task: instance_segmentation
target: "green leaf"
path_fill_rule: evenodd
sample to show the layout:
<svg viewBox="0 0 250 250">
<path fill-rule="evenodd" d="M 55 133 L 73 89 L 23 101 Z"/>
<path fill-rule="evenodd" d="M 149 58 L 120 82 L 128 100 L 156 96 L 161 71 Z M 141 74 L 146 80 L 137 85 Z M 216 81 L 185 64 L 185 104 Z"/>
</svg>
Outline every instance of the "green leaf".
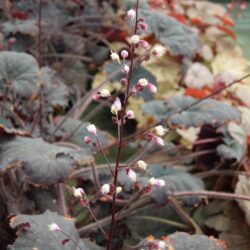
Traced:
<svg viewBox="0 0 250 250">
<path fill-rule="evenodd" d="M 142 78 L 146 78 L 148 81 L 156 86 L 157 86 L 156 77 L 150 72 L 142 66 L 138 66 L 133 72 L 131 79 L 130 84 L 131 87 L 135 86 L 139 79 Z M 112 62 L 110 63 L 105 64 L 104 69 L 104 70 L 108 76 L 109 75 L 114 72 L 120 70 L 121 66 L 117 63 Z M 141 97 L 145 100 L 147 101 L 153 99 L 153 94 L 146 90 L 139 93 L 135 96 Z M 121 80 L 124 76 L 121 71 L 121 73 L 110 79 L 111 82 L 114 81 L 116 82 Z M 130 61 L 126 61 L 126 64 L 130 65 Z"/>
<path fill-rule="evenodd" d="M 10 224 L 12 228 L 17 230 L 18 237 L 12 245 L 7 249 L 14 250 L 41 249 L 46 250 L 59 250 L 63 249 L 67 250 L 78 249 L 91 250 L 93 249 L 98 250 L 104 249 L 87 240 L 81 240 L 76 229 L 74 225 L 74 219 L 66 218 L 50 211 L 46 211 L 45 213 L 38 215 L 18 215 L 12 219 Z M 50 232 L 48 225 L 53 224 L 51 223 L 55 223 L 80 246 L 77 248 L 71 239 L 63 245 L 62 244 L 63 239 L 64 240 L 68 238 L 60 232 Z"/>
<path fill-rule="evenodd" d="M 24 173 L 28 178 L 31 183 L 40 184 L 50 184 L 65 180 L 72 171 L 74 166 L 77 165 L 83 166 L 93 161 L 93 158 L 88 150 L 74 150 L 70 148 L 50 144 L 38 138 L 29 138 L 16 136 L 14 137 L 8 136 L 0 139 L 0 155 L 1 161 L 0 170 L 6 170 L 10 164 L 16 164 L 17 162 L 21 162 L 21 166 Z"/>
<path fill-rule="evenodd" d="M 219 131 L 223 134 L 223 138 L 224 144 L 220 144 L 217 148 L 217 151 L 219 155 L 223 158 L 227 160 L 235 160 L 239 163 L 246 153 L 247 147 L 247 137 L 241 126 L 231 122 L 232 123 L 229 123 L 227 127 L 222 127 Z"/>
<path fill-rule="evenodd" d="M 28 97 L 38 92 L 38 88 L 39 78 L 40 73 L 37 61 L 34 57 L 28 54 L 8 51 L 3 51 L 5 52 L 0 52 L 0 90 L 3 91 L 7 87 L 13 92 L 15 96 Z"/>
<path fill-rule="evenodd" d="M 182 55 L 182 56 L 191 57 L 199 50 L 200 46 L 198 35 L 194 33 L 191 29 L 172 18 L 168 16 L 164 13 L 162 11 L 158 11 L 150 9 L 140 9 L 139 13 L 139 17 L 143 17 L 148 26 L 147 33 L 153 33 L 156 39 L 160 41 L 164 45 L 170 48 L 170 52 L 173 56 L 177 56 Z"/>
<path fill-rule="evenodd" d="M 169 194 L 170 196 L 172 192 L 185 191 L 203 191 L 204 189 L 204 185 L 202 181 L 188 173 L 178 171 L 173 169 L 167 168 L 165 168 L 161 166 L 156 165 L 151 168 L 152 169 L 152 173 L 150 174 L 156 178 L 162 179 L 166 182 L 164 187 L 154 187 L 151 193 L 151 196 L 154 201 L 158 204 L 163 205 L 166 203 L 166 199 Z M 182 198 L 182 201 L 186 204 L 190 206 L 195 204 L 199 202 L 201 198 L 193 197 L 185 197 L 187 198 Z"/>
<path fill-rule="evenodd" d="M 186 96 L 175 96 L 166 101 L 156 100 L 145 103 L 142 107 L 143 113 L 152 115 L 157 121 L 161 121 L 163 119 L 167 119 L 170 126 L 185 128 L 196 127 L 200 127 L 205 124 L 211 124 L 209 125 L 219 126 L 223 125 L 228 122 L 233 121 L 240 122 L 240 112 L 236 109 L 228 105 L 216 100 L 212 99 L 208 99 L 201 101 L 201 102 L 185 111 L 179 112 L 188 107 L 196 101 L 194 98 Z"/>
<path fill-rule="evenodd" d="M 41 69 L 42 77 L 42 79 L 44 86 L 43 92 L 49 104 L 53 107 L 66 107 L 68 104 L 68 98 L 69 92 L 67 87 L 63 82 L 57 75 L 56 77 L 56 72 L 52 69 L 48 67 L 45 67 Z"/>
<path fill-rule="evenodd" d="M 225 250 L 227 249 L 225 244 L 223 241 L 216 239 L 212 237 L 209 237 L 205 235 L 190 235 L 186 233 L 181 232 L 177 232 L 168 236 L 166 241 L 173 249 L 178 250 L 185 250 L 189 249 L 196 250 Z"/>
</svg>

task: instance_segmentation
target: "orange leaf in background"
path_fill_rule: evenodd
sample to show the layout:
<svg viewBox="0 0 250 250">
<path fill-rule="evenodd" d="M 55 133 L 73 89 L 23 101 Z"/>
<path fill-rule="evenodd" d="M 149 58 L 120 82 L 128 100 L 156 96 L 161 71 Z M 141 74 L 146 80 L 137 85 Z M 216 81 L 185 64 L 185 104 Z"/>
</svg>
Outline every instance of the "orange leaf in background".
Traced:
<svg viewBox="0 0 250 250">
<path fill-rule="evenodd" d="M 221 21 L 222 21 L 223 24 L 227 26 L 233 27 L 234 25 L 234 24 L 230 19 L 226 17 L 222 17 L 218 15 L 215 15 L 215 17 L 219 19 Z"/>
<path fill-rule="evenodd" d="M 236 34 L 231 30 L 227 28 L 220 25 L 216 25 L 216 27 L 220 30 L 224 32 L 235 40 L 237 39 Z"/>
<path fill-rule="evenodd" d="M 187 23 L 186 18 L 182 15 L 177 14 L 172 12 L 171 11 L 168 15 L 171 17 L 175 18 L 176 20 L 183 24 L 187 25 Z"/>
<path fill-rule="evenodd" d="M 207 96 L 211 91 L 207 89 L 209 88 L 198 89 L 192 88 L 186 88 L 185 90 L 185 94 L 186 96 L 190 96 L 194 98 L 201 99 Z"/>
<path fill-rule="evenodd" d="M 205 24 L 201 19 L 197 18 L 193 18 L 191 19 L 190 20 L 191 24 L 199 26 L 200 25 L 204 25 Z"/>
</svg>

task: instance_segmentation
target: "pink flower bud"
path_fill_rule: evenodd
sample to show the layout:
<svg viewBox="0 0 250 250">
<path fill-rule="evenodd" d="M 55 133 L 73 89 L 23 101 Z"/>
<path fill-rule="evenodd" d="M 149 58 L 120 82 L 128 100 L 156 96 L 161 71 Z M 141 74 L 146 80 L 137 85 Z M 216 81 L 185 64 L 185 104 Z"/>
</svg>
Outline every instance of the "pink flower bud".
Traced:
<svg viewBox="0 0 250 250">
<path fill-rule="evenodd" d="M 148 42 L 144 40 L 140 40 L 139 43 L 139 44 L 142 48 L 147 49 L 149 46 Z"/>
<path fill-rule="evenodd" d="M 129 169 L 126 169 L 127 174 L 130 179 L 134 182 L 136 182 L 136 174 L 131 168 L 127 168 Z"/>
<path fill-rule="evenodd" d="M 97 93 L 92 96 L 92 100 L 97 101 L 100 99 L 100 95 Z"/>
<path fill-rule="evenodd" d="M 154 85 L 150 83 L 149 82 L 147 86 L 146 86 L 149 91 L 154 94 L 157 92 L 157 87 Z"/>
<path fill-rule="evenodd" d="M 87 126 L 87 130 L 92 134 L 96 136 L 97 134 L 96 128 L 94 124 L 90 124 Z"/>
<path fill-rule="evenodd" d="M 148 182 L 149 184 L 149 185 L 161 187 L 165 186 L 165 181 L 161 179 L 157 179 L 153 177 L 151 178 L 150 178 Z"/>
<path fill-rule="evenodd" d="M 135 88 L 134 86 L 131 90 L 132 95 L 135 95 L 137 92 L 136 86 Z"/>
<path fill-rule="evenodd" d="M 153 138 L 156 143 L 161 146 L 164 146 L 165 144 L 162 138 L 157 136 L 154 136 Z"/>
<path fill-rule="evenodd" d="M 145 31 L 146 31 L 148 27 L 146 23 L 145 24 L 144 22 L 140 24 L 141 29 Z"/>
<path fill-rule="evenodd" d="M 129 119 L 134 119 L 135 117 L 134 112 L 132 110 L 128 110 L 126 114 L 126 117 Z"/>
<path fill-rule="evenodd" d="M 134 19 L 136 15 L 136 14 L 135 10 L 131 9 L 127 11 L 127 15 L 130 19 Z"/>
<path fill-rule="evenodd" d="M 120 81 L 121 85 L 124 87 L 126 87 L 128 83 L 127 79 L 126 78 L 122 78 Z"/>
<path fill-rule="evenodd" d="M 124 60 L 125 59 L 127 58 L 129 54 L 127 50 L 122 50 L 121 52 L 121 56 Z"/>
<path fill-rule="evenodd" d="M 92 141 L 91 140 L 89 136 L 85 136 L 84 139 L 85 143 L 88 144 Z"/>
<path fill-rule="evenodd" d="M 122 70 L 123 75 L 124 74 L 128 74 L 130 69 L 128 65 L 123 65 Z"/>
<path fill-rule="evenodd" d="M 247 4 L 246 0 L 243 0 L 240 6 L 241 9 L 244 10 L 247 8 Z"/>
<path fill-rule="evenodd" d="M 121 110 L 122 106 L 121 107 L 121 102 L 119 98 L 120 97 L 116 97 L 115 101 L 114 102 L 111 106 L 111 112 L 112 114 L 117 116 L 119 111 Z"/>
</svg>

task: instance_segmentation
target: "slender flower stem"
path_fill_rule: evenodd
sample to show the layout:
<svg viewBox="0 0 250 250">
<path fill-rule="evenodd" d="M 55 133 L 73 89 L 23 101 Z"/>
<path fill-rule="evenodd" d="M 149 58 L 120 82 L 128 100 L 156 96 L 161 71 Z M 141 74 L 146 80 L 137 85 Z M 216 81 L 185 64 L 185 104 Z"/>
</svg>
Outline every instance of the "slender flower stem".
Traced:
<svg viewBox="0 0 250 250">
<path fill-rule="evenodd" d="M 88 209 L 92 217 L 95 221 L 103 234 L 105 239 L 107 239 L 107 235 L 105 231 L 104 230 L 96 217 L 93 212 L 91 208 L 90 207 L 89 205 L 88 208 Z"/>
<path fill-rule="evenodd" d="M 202 198 L 206 198 L 208 197 L 220 199 L 238 200 L 250 201 L 250 196 L 244 195 L 239 195 L 231 193 L 220 192 L 208 191 L 189 191 L 185 192 L 174 192 L 169 195 L 169 197 L 196 197 L 198 196 Z"/>
<path fill-rule="evenodd" d="M 110 163 L 104 150 L 100 141 L 98 137 L 96 135 L 96 139 L 99 147 L 108 165 L 110 171 L 114 178 L 114 173 L 112 169 L 112 167 Z"/>
<path fill-rule="evenodd" d="M 129 93 L 130 89 L 130 85 L 133 69 L 134 56 L 135 46 L 134 44 L 131 44 L 131 58 L 129 74 L 127 77 L 127 81 L 128 83 L 126 89 L 124 103 L 120 119 L 118 122 L 118 148 L 116 160 L 115 172 L 113 184 L 116 191 L 118 175 L 122 149 L 123 145 L 122 146 L 123 136 L 123 128 L 124 122 L 123 122 L 125 114 L 126 114 L 126 109 L 128 102 Z M 116 218 L 115 214 L 116 204 L 116 192 L 114 192 L 113 195 L 112 210 L 111 221 L 108 238 L 106 249 L 109 250 L 111 249 L 112 239 Z M 135 35 L 137 31 L 138 11 L 139 4 L 139 0 L 137 0 L 136 3 L 136 13 L 135 22 L 136 20 L 135 26 L 133 30 L 133 35 Z"/>
</svg>

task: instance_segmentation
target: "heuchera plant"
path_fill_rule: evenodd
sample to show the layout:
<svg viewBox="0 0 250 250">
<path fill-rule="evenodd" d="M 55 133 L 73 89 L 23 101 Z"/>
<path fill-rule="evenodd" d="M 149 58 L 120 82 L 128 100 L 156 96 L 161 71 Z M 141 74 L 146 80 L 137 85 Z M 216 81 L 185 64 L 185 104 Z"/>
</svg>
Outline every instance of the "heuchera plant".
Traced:
<svg viewBox="0 0 250 250">
<path fill-rule="evenodd" d="M 0 241 L 4 240 L 3 248 L 16 249 L 149 250 L 181 250 L 187 248 L 197 250 L 224 250 L 234 246 L 234 236 L 245 236 L 235 230 L 236 221 L 247 235 L 242 241 L 244 245 L 249 232 L 249 186 L 248 145 L 250 136 L 249 127 L 249 102 L 243 93 L 250 88 L 244 83 L 250 74 L 240 67 L 243 73 L 236 75 L 220 72 L 215 62 L 209 69 L 209 64 L 221 48 L 219 42 L 222 38 L 235 40 L 236 36 L 230 28 L 234 24 L 224 9 L 207 1 L 138 1 L 124 1 L 123 12 L 114 13 L 107 1 L 81 0 L 27 1 L 27 5 L 14 0 L 5 2 L 0 8 L 5 14 L 2 25 L 4 34 L 0 33 L 0 195 Z M 158 69 L 162 76 L 179 75 L 178 84 L 173 81 L 175 95 L 167 93 L 154 74 Z M 246 9 L 246 1 L 231 1 L 227 6 L 229 11 Z M 111 124 L 111 135 L 97 128 L 104 123 Z M 103 112 L 101 122 L 95 122 L 101 107 Z M 132 133 L 127 127 L 137 123 L 138 127 Z M 217 6 L 204 15 L 205 6 Z M 206 35 L 202 49 L 198 36 Z M 91 80 L 92 87 L 88 89 L 89 81 L 83 81 L 84 77 Z M 103 65 L 106 78 L 98 67 Z M 114 42 L 122 41 L 122 47 Z M 238 110 L 235 104 L 242 105 Z M 238 201 L 239 207 L 232 201 Z M 209 237 L 213 233 L 217 238 Z M 211 203 L 208 198 L 215 198 Z M 245 60 L 237 58 L 237 62 Z"/>
</svg>

